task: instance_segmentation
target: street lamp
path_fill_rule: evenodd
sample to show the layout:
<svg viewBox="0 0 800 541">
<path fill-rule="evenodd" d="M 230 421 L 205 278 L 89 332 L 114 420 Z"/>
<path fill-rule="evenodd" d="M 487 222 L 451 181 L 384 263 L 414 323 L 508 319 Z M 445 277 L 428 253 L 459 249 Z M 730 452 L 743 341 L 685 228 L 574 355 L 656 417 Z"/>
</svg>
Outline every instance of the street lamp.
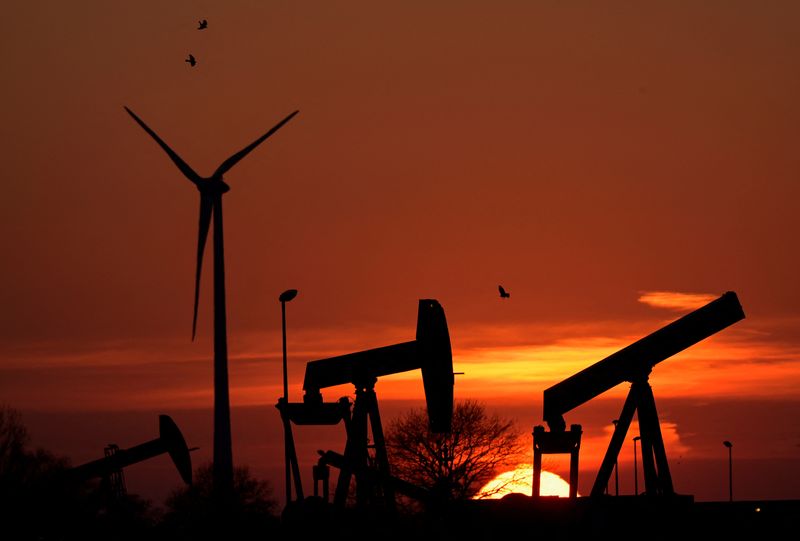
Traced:
<svg viewBox="0 0 800 541">
<path fill-rule="evenodd" d="M 286 332 L 285 304 L 293 299 L 297 296 L 298 292 L 296 289 L 291 289 L 283 292 L 279 297 L 279 301 L 281 302 L 282 316 L 282 327 L 283 349 L 283 381 L 284 399 L 288 402 L 288 387 L 287 364 Z"/>
<path fill-rule="evenodd" d="M 732 481 L 732 450 L 733 444 L 728 440 L 723 441 L 723 445 L 728 448 L 729 454 L 729 501 L 733 502 Z"/>
<path fill-rule="evenodd" d="M 283 369 L 283 399 L 284 405 L 288 404 L 288 380 L 287 361 L 286 328 L 285 304 L 295 298 L 299 292 L 295 289 L 285 290 L 278 298 L 281 304 L 282 316 Z M 290 450 L 288 438 L 285 437 L 285 480 L 286 500 L 287 506 L 291 500 L 291 489 Z M 286 435 L 290 427 L 288 426 L 289 420 L 288 415 L 283 415 L 284 430 Z"/>
<path fill-rule="evenodd" d="M 635 496 L 639 496 L 638 485 L 638 476 L 637 453 L 637 442 L 641 439 L 640 435 L 633 438 L 634 450 L 634 476 L 635 492 Z"/>
<path fill-rule="evenodd" d="M 615 475 L 615 496 L 619 496 L 619 488 L 618 465 L 618 453 L 615 459 L 614 473 Z M 614 419 L 612 422 L 615 428 L 615 433 L 619 421 L 618 419 Z"/>
</svg>

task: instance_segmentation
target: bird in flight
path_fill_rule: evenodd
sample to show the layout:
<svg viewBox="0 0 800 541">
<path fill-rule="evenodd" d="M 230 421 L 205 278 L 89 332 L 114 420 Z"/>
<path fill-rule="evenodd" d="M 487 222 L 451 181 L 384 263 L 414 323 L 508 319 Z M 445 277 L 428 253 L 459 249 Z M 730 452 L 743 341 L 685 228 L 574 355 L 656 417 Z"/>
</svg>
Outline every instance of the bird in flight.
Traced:
<svg viewBox="0 0 800 541">
<path fill-rule="evenodd" d="M 206 19 L 203 19 L 198 22 L 199 23 L 198 30 L 202 30 L 207 28 L 208 24 Z"/>
<path fill-rule="evenodd" d="M 510 293 L 506 292 L 502 285 L 499 285 L 498 288 L 500 295 L 501 298 L 510 298 Z"/>
<path fill-rule="evenodd" d="M 191 67 L 194 67 L 196 64 L 197 63 L 195 57 L 191 54 L 189 54 L 187 60 L 186 58 L 185 62 L 189 63 Z"/>
</svg>

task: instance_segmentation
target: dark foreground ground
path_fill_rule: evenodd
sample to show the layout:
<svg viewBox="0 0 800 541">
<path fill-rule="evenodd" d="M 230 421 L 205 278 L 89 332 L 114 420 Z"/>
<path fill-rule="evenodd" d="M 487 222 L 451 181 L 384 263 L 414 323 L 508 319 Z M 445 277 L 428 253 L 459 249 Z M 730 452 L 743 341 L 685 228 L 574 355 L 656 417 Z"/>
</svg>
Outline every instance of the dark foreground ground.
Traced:
<svg viewBox="0 0 800 541">
<path fill-rule="evenodd" d="M 581 498 L 574 500 L 551 498 L 534 499 L 521 495 L 513 495 L 502 500 L 474 501 L 442 511 L 437 515 L 421 515 L 390 518 L 377 513 L 350 514 L 334 518 L 321 508 L 318 513 L 305 513 L 283 521 L 279 536 L 284 539 L 358 539 L 422 541 L 429 539 L 453 540 L 534 539 L 540 540 L 635 539 L 641 541 L 649 539 L 773 539 L 794 538 L 800 530 L 800 500 L 745 501 L 737 502 L 693 502 L 691 497 L 656 499 L 644 497 L 607 497 L 596 500 Z"/>
<path fill-rule="evenodd" d="M 654 498 L 630 496 L 570 499 L 512 495 L 500 500 L 469 501 L 422 513 L 390 513 L 376 509 L 339 511 L 317 499 L 310 498 L 285 510 L 280 519 L 269 513 L 220 514 L 213 507 L 195 506 L 154 524 L 137 519 L 131 509 L 111 508 L 80 520 L 68 505 L 60 505 L 64 512 L 47 515 L 9 513 L 9 507 L 0 508 L 0 540 L 17 541 L 127 541 L 240 540 L 401 541 L 456 540 L 460 541 L 518 539 L 565 541 L 578 540 L 722 540 L 758 540 L 797 539 L 800 531 L 800 500 L 739 501 L 735 502 L 694 502 L 691 497 Z"/>
</svg>

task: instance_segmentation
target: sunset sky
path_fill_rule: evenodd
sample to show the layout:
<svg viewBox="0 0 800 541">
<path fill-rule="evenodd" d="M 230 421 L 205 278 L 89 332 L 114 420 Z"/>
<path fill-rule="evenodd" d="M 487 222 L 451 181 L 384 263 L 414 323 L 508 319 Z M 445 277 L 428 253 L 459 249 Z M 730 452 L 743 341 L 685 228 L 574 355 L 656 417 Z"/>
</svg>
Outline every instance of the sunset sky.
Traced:
<svg viewBox="0 0 800 541">
<path fill-rule="evenodd" d="M 727 439 L 733 442 L 739 498 L 800 498 L 800 292 L 796 244 L 800 223 L 800 6 L 794 1 L 629 2 L 479 1 L 101 1 L 13 0 L 4 4 L 0 51 L 0 153 L 3 163 L 0 341 L 0 402 L 20 410 L 35 443 L 81 462 L 99 457 L 110 440 L 125 448 L 155 436 L 158 412 L 173 414 L 200 462 L 211 459 L 212 354 L 211 264 L 205 259 L 197 339 L 190 341 L 198 206 L 197 191 L 122 108 L 129 106 L 203 176 L 297 108 L 297 116 L 225 176 L 231 190 L 224 199 L 234 460 L 270 478 L 281 495 L 282 436 L 274 404 L 281 393 L 280 292 L 295 287 L 300 295 L 287 306 L 290 398 L 300 401 L 304 365 L 310 360 L 414 339 L 418 298 L 436 298 L 446 311 L 454 354 L 457 399 L 475 398 L 517 421 L 529 445 L 531 426 L 541 423 L 543 390 L 729 290 L 737 292 L 747 318 L 655 368 L 651 378 L 677 490 L 707 501 L 727 497 Z M 622 385 L 565 417 L 585 427 L 580 491 L 588 492 L 628 387 Z M 423 401 L 420 373 L 416 371 L 381 379 L 376 389 L 388 419 Z M 128 486 L 158 500 L 180 480 L 166 459 L 130 470 Z M 343 447 L 340 428 L 299 435 L 306 483 L 319 440 Z M 630 434 L 620 459 L 625 492 L 632 492 Z M 345 386 L 324 391 L 326 400 L 353 393 Z M 564 472 L 568 461 L 556 458 L 551 468 Z M 198 60 L 194 69 L 183 61 L 191 52 Z M 498 283 L 512 294 L 500 300 Z"/>
</svg>

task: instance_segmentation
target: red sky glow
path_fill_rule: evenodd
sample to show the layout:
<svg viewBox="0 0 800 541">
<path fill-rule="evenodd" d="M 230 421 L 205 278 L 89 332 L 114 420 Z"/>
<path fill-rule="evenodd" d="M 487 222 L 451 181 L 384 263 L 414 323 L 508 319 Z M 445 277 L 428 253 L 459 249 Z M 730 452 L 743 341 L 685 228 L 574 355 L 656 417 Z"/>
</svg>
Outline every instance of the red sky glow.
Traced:
<svg viewBox="0 0 800 541">
<path fill-rule="evenodd" d="M 756 498 L 800 498 L 800 292 L 796 240 L 800 227 L 800 32 L 800 4 L 793 2 L 531 2 L 268 2 L 192 0 L 124 3 L 45 1 L 6 5 L 0 55 L 6 75 L 0 89 L 0 150 L 4 162 L 0 285 L 0 401 L 18 409 L 30 423 L 35 443 L 86 461 L 112 439 L 136 444 L 158 412 L 180 412 L 187 438 L 201 447 L 197 460 L 210 458 L 212 351 L 211 264 L 207 258 L 201 285 L 198 336 L 190 342 L 197 226 L 197 192 L 122 109 L 129 106 L 201 174 L 210 173 L 224 159 L 297 108 L 300 114 L 226 175 L 225 243 L 235 462 L 249 462 L 280 489 L 280 426 L 273 406 L 281 392 L 280 294 L 291 287 L 301 292 L 287 307 L 290 397 L 300 401 L 304 366 L 309 360 L 412 340 L 418 298 L 437 298 L 446 312 L 453 348 L 457 399 L 475 398 L 518 421 L 526 438 L 540 421 L 543 390 L 728 291 L 737 291 L 747 318 L 655 367 L 651 379 L 677 485 L 705 500 L 726 497 L 714 470 L 727 460 L 720 441 L 732 440 L 741 463 L 741 493 Z M 623 384 L 566 416 L 584 427 L 581 492 L 587 492 L 628 388 Z M 376 388 L 390 418 L 424 399 L 419 370 L 383 378 Z M 166 466 L 141 466 L 143 492 L 159 499 L 167 489 L 152 472 Z M 300 447 L 314 457 L 316 436 L 309 431 Z M 354 392 L 343 386 L 322 391 L 327 400 Z M 97 435 L 80 425 L 95 414 Z M 191 52 L 199 61 L 194 69 L 182 61 Z M 208 30 L 195 30 L 199 18 L 209 20 Z M 500 300 L 498 283 L 512 295 Z M 338 442 L 336 431 L 318 438 Z"/>
</svg>

